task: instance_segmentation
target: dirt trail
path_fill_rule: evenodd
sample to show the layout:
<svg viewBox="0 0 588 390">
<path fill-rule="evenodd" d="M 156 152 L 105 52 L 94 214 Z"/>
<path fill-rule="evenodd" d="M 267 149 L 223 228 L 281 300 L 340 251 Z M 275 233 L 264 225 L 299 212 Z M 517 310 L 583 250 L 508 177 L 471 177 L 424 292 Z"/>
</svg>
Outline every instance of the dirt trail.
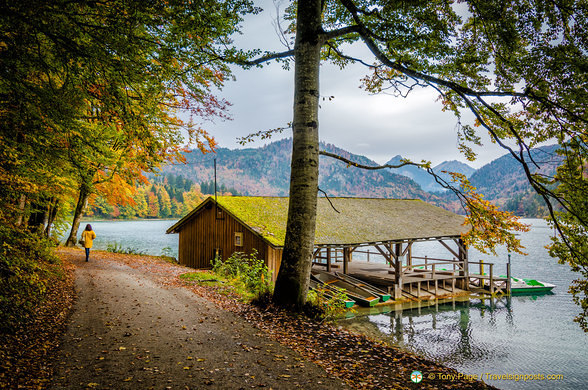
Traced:
<svg viewBox="0 0 588 390">
<path fill-rule="evenodd" d="M 235 389 L 258 388 L 289 389 L 293 388 L 314 389 L 342 389 L 347 387 L 339 380 L 327 377 L 324 370 L 265 336 L 239 317 L 218 307 L 186 289 L 163 283 L 161 276 L 140 267 L 135 268 L 109 258 L 107 254 L 92 253 L 92 260 L 86 264 L 82 251 L 70 251 L 69 256 L 76 265 L 76 287 L 78 298 L 55 363 L 56 367 L 51 388 L 58 389 L 94 388 L 99 389 L 195 389 L 210 388 Z M 177 266 L 178 272 L 187 270 Z"/>
</svg>

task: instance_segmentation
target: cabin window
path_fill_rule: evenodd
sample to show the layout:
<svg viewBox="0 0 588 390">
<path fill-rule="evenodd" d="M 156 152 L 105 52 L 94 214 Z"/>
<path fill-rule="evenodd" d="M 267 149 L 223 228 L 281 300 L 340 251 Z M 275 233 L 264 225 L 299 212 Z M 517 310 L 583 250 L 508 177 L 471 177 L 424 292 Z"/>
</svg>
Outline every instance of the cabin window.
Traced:
<svg viewBox="0 0 588 390">
<path fill-rule="evenodd" d="M 241 232 L 236 232 L 235 235 L 235 240 L 234 238 L 235 245 L 236 247 L 240 247 L 243 246 L 243 233 Z"/>
<path fill-rule="evenodd" d="M 216 219 L 224 219 L 224 215 L 223 210 L 217 207 L 216 208 Z"/>
</svg>

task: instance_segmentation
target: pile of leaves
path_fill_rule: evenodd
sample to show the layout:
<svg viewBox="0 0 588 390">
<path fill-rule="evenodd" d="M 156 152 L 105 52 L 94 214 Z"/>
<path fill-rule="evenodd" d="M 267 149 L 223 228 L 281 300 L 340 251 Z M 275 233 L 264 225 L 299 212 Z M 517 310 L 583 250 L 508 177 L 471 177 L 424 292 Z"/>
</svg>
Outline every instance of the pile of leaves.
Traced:
<svg viewBox="0 0 588 390">
<path fill-rule="evenodd" d="M 10 329 L 4 329 L 0 334 L 0 388 L 45 388 L 52 374 L 52 368 L 50 363 L 59 343 L 60 338 L 66 328 L 67 321 L 75 298 L 74 289 L 73 266 L 67 260 L 54 264 L 46 265 L 45 271 L 51 276 L 44 279 L 42 296 L 27 304 L 27 315 L 15 317 L 10 321 Z"/>
<path fill-rule="evenodd" d="M 4 333 L 13 331 L 35 313 L 40 302 L 45 298 L 48 284 L 53 280 L 63 277 L 60 267 L 54 266 L 59 263 L 59 259 L 53 254 L 54 242 L 46 237 L 40 232 L 30 230 L 25 227 L 16 226 L 1 218 L 0 220 L 0 332 Z"/>
<path fill-rule="evenodd" d="M 457 371 L 400 349 L 345 330 L 331 323 L 313 319 L 304 314 L 288 312 L 270 304 L 262 305 L 245 304 L 237 294 L 229 295 L 224 287 L 218 284 L 199 281 L 194 277 L 189 281 L 182 279 L 191 290 L 213 302 L 222 308 L 233 312 L 243 317 L 263 334 L 294 350 L 307 359 L 324 368 L 328 373 L 341 379 L 355 389 L 387 389 L 410 388 L 449 389 L 493 389 L 495 388 L 480 381 L 467 380 Z M 411 373 L 416 370 L 422 372 L 424 376 L 423 382 L 417 384 L 410 381 Z M 200 271 L 205 281 L 213 274 Z"/>
<path fill-rule="evenodd" d="M 457 371 L 386 344 L 374 341 L 363 335 L 356 334 L 327 323 L 320 323 L 302 315 L 285 311 L 272 306 L 264 308 L 248 305 L 240 307 L 239 314 L 264 334 L 296 351 L 309 360 L 323 367 L 329 374 L 342 379 L 353 388 L 362 389 L 432 388 L 439 389 L 491 389 L 495 388 L 482 382 L 460 378 Z M 414 383 L 410 381 L 411 373 L 416 370 L 422 372 L 424 377 L 421 383 Z M 452 375 L 455 380 L 441 379 L 446 378 Z"/>
</svg>

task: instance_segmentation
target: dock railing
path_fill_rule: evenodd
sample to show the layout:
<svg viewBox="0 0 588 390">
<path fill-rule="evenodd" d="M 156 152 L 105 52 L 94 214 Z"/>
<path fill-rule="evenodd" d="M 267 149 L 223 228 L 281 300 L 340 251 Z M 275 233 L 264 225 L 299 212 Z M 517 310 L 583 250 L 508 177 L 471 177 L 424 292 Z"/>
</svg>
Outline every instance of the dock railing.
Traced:
<svg viewBox="0 0 588 390">
<path fill-rule="evenodd" d="M 488 288 L 491 295 L 493 295 L 498 292 L 504 292 L 503 287 L 506 291 L 506 293 L 510 295 L 511 291 L 511 274 L 510 263 L 506 263 L 506 279 L 502 277 L 496 277 L 494 270 L 495 263 L 487 263 L 482 260 L 475 262 L 468 262 L 468 264 L 479 264 L 479 274 L 474 274 L 470 273 L 468 283 L 472 283 L 472 280 L 479 282 L 479 287 L 485 289 L 486 285 L 485 281 L 488 280 Z M 488 274 L 485 273 L 484 265 L 489 266 Z"/>
<path fill-rule="evenodd" d="M 455 274 L 459 272 L 465 272 L 464 261 L 459 261 L 454 258 L 453 260 L 434 258 L 426 256 L 423 257 L 413 256 L 412 259 L 424 260 L 424 263 L 420 264 L 410 264 L 403 267 L 403 274 L 414 272 L 431 272 L 433 276 L 437 273 L 441 273 L 446 274 L 448 273 Z M 437 268 L 442 265 L 451 265 L 452 270 L 442 269 Z"/>
</svg>

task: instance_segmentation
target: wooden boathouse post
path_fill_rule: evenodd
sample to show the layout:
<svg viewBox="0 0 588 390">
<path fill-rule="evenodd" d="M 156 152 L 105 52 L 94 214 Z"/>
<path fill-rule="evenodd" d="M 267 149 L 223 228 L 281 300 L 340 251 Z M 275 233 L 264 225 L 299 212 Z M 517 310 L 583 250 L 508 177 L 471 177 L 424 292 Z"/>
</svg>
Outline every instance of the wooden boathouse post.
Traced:
<svg viewBox="0 0 588 390">
<path fill-rule="evenodd" d="M 327 247 L 327 272 L 331 272 L 331 247 Z"/>
<path fill-rule="evenodd" d="M 402 296 L 402 287 L 403 283 L 402 278 L 402 265 L 401 261 L 402 251 L 402 243 L 395 243 L 394 254 L 393 256 L 395 261 L 395 280 L 394 295 L 394 299 L 400 299 Z"/>
<path fill-rule="evenodd" d="M 351 251 L 349 247 L 344 247 L 343 250 L 343 272 L 344 274 L 348 274 L 348 263 L 351 255 Z"/>
<path fill-rule="evenodd" d="M 511 293 L 511 287 L 512 289 L 511 282 L 511 255 L 509 252 L 508 257 L 508 261 L 506 271 L 507 269 L 507 285 L 506 283 L 507 288 L 507 292 L 510 297 Z"/>
<path fill-rule="evenodd" d="M 458 246 L 459 261 L 462 262 L 462 269 L 458 274 L 463 277 L 462 284 L 461 288 L 466 291 L 469 291 L 469 271 L 468 260 L 469 262 L 468 254 L 468 250 L 464 240 L 460 238 L 461 239 L 457 240 Z"/>
</svg>

